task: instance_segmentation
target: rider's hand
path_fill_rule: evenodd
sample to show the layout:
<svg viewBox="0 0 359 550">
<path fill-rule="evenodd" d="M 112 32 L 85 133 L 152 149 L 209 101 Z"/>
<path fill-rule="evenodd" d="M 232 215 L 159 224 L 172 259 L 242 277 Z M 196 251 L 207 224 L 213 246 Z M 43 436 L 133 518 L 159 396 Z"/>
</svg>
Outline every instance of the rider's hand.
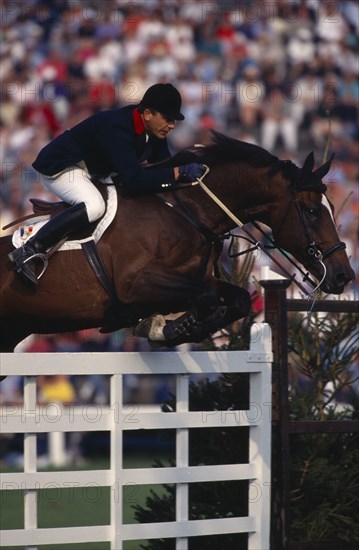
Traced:
<svg viewBox="0 0 359 550">
<path fill-rule="evenodd" d="M 201 177 L 204 172 L 205 168 L 203 164 L 197 163 L 193 163 L 185 165 L 179 166 L 179 173 L 178 182 L 192 182 L 197 180 L 197 178 Z"/>
</svg>

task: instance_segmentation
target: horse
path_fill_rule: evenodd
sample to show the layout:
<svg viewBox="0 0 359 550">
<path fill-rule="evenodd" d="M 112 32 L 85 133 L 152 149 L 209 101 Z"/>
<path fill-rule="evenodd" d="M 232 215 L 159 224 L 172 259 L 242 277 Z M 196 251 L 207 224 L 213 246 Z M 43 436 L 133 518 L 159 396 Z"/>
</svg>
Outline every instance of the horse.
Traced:
<svg viewBox="0 0 359 550">
<path fill-rule="evenodd" d="M 116 187 L 118 209 L 114 219 L 96 245 L 114 292 L 110 295 L 96 276 L 81 250 L 60 251 L 54 254 L 45 273 L 36 288 L 28 288 L 14 271 L 8 257 L 13 245 L 9 236 L 0 239 L 1 261 L 0 275 L 2 340 L 1 351 L 11 352 L 18 343 L 30 334 L 66 332 L 101 327 L 105 333 L 131 326 L 137 335 L 172 346 L 184 342 L 197 342 L 234 321 L 247 315 L 251 307 L 251 298 L 246 290 L 220 279 L 216 273 L 215 267 L 221 253 L 224 237 L 237 226 L 235 222 L 197 185 L 179 185 L 177 189 L 155 194 L 133 196 Z M 335 225 L 332 206 L 326 197 L 322 179 L 329 171 L 332 159 L 314 170 L 314 154 L 310 152 L 301 168 L 287 160 L 282 160 L 260 147 L 214 132 L 211 144 L 182 150 L 161 164 L 168 166 L 198 162 L 208 166 L 205 184 L 244 224 L 255 221 L 265 224 L 271 229 L 276 244 L 293 256 L 319 283 L 325 293 L 341 294 L 354 274 Z"/>
</svg>

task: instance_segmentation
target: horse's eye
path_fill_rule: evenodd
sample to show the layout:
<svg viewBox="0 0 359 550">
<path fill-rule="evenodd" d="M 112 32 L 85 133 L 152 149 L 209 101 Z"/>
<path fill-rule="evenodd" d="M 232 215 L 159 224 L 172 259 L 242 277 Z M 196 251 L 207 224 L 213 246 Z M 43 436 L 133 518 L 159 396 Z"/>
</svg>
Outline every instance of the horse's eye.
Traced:
<svg viewBox="0 0 359 550">
<path fill-rule="evenodd" d="M 309 221 L 313 222 L 317 220 L 318 219 L 319 211 L 317 208 L 309 208 L 305 210 L 305 215 L 308 220 Z"/>
</svg>

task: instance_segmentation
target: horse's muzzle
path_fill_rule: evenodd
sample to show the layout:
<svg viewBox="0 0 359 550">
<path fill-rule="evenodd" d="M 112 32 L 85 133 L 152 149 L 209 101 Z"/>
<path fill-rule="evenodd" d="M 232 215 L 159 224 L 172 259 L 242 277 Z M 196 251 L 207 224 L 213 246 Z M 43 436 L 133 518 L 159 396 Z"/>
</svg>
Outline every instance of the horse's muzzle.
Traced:
<svg viewBox="0 0 359 550">
<path fill-rule="evenodd" d="M 328 274 L 323 282 L 320 287 L 322 291 L 331 294 L 335 294 L 340 295 L 344 290 L 346 285 L 355 278 L 355 272 L 350 268 L 347 270 L 343 270 L 343 268 L 332 272 L 328 268 Z"/>
</svg>

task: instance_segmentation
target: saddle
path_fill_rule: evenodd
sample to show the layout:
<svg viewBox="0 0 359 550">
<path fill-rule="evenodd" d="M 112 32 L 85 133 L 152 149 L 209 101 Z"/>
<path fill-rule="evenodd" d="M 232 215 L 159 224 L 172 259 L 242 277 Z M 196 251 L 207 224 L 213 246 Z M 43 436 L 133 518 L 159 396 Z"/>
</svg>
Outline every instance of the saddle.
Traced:
<svg viewBox="0 0 359 550">
<path fill-rule="evenodd" d="M 116 189 L 113 185 L 108 185 L 102 184 L 96 186 L 103 198 L 106 205 L 105 212 L 101 218 L 90 224 L 84 229 L 73 231 L 65 242 L 60 245 L 59 250 L 65 250 L 71 247 L 71 249 L 80 249 L 83 240 L 93 238 L 96 244 L 100 239 L 104 232 L 113 220 L 117 211 L 118 201 L 118 195 Z M 33 222 L 33 226 L 30 231 L 33 235 L 36 230 L 36 224 L 42 220 L 44 222 L 48 219 L 53 217 L 67 209 L 69 205 L 62 201 L 53 202 L 37 198 L 29 198 L 32 207 L 33 213 L 24 216 L 13 221 L 6 225 L 3 229 L 7 229 L 24 222 L 22 232 L 22 238 L 16 235 L 19 230 L 15 231 L 13 235 L 13 245 L 17 248 L 25 242 L 27 231 L 27 226 Z"/>
<path fill-rule="evenodd" d="M 52 218 L 66 209 L 70 206 L 63 201 L 49 201 L 38 198 L 30 198 L 29 201 L 32 205 L 33 213 L 21 217 L 14 220 L 3 227 L 4 230 L 19 224 L 25 221 L 29 221 L 34 220 L 35 223 L 39 218 L 43 217 Z M 106 204 L 106 210 L 103 216 L 98 220 L 90 224 L 85 228 L 71 233 L 67 240 L 80 240 L 89 237 L 93 234 L 96 227 L 103 219 L 106 215 L 107 211 L 107 201 L 105 200 Z M 103 191 L 101 193 L 104 199 L 106 198 Z"/>
</svg>

